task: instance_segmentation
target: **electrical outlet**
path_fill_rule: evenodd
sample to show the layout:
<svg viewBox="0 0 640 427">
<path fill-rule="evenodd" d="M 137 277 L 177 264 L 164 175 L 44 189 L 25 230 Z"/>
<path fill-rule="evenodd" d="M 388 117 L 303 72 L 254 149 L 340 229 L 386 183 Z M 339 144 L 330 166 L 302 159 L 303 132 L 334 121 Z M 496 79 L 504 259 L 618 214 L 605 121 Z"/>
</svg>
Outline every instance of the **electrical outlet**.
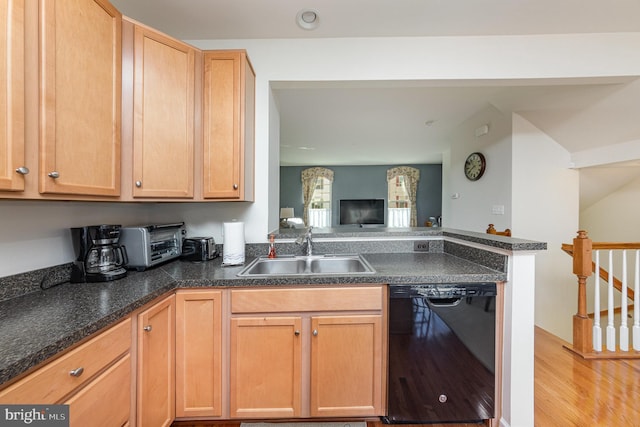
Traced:
<svg viewBox="0 0 640 427">
<path fill-rule="evenodd" d="M 414 251 L 417 252 L 428 252 L 429 250 L 429 242 L 427 241 L 414 241 Z"/>
</svg>

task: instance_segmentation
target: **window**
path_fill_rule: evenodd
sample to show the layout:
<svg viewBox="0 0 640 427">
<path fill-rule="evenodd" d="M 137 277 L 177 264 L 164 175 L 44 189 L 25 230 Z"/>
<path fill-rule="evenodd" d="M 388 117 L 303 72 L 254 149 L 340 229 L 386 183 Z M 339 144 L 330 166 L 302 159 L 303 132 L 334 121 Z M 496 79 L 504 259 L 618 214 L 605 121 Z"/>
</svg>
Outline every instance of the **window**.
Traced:
<svg viewBox="0 0 640 427">
<path fill-rule="evenodd" d="M 388 194 L 388 227 L 415 227 L 417 223 L 416 200 L 416 195 L 417 185 L 419 178 L 419 170 L 408 167 L 397 167 L 387 170 Z"/>
<path fill-rule="evenodd" d="M 333 171 L 325 168 L 316 167 L 303 170 L 302 173 L 303 195 L 304 211 L 304 221 L 307 226 L 320 227 L 331 227 L 331 205 L 332 193 Z"/>
<path fill-rule="evenodd" d="M 330 180 L 324 177 L 318 177 L 316 180 L 315 187 L 308 212 L 308 225 L 315 227 L 331 227 L 331 196 L 332 184 Z"/>
<path fill-rule="evenodd" d="M 409 227 L 410 225 L 411 209 L 410 208 L 411 204 L 405 184 L 405 177 L 402 175 L 398 175 L 388 181 L 388 227 Z"/>
</svg>

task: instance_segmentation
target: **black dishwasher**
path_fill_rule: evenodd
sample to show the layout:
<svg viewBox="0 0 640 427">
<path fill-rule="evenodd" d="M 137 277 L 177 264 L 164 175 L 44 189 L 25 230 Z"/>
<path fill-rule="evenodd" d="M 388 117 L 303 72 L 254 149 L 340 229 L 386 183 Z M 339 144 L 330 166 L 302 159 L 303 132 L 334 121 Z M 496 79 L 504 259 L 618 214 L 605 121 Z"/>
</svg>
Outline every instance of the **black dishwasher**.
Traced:
<svg viewBox="0 0 640 427">
<path fill-rule="evenodd" d="M 472 283 L 468 284 L 450 284 L 390 285 L 389 324 L 388 414 L 381 420 L 388 424 L 403 424 L 466 422 L 477 422 L 494 417 L 495 381 L 495 308 L 496 283 Z"/>
</svg>

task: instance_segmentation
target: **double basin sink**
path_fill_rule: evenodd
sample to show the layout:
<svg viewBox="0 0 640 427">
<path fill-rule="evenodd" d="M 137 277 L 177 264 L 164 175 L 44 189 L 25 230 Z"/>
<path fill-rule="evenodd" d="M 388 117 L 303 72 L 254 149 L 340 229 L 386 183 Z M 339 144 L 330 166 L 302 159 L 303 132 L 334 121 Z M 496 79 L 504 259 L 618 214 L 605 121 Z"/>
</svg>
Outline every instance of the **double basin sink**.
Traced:
<svg viewBox="0 0 640 427">
<path fill-rule="evenodd" d="M 274 258 L 261 257 L 254 260 L 238 274 L 238 276 L 249 277 L 311 275 L 352 274 L 371 274 L 376 272 L 363 257 L 359 255 L 325 255 L 291 256 L 285 255 Z"/>
</svg>

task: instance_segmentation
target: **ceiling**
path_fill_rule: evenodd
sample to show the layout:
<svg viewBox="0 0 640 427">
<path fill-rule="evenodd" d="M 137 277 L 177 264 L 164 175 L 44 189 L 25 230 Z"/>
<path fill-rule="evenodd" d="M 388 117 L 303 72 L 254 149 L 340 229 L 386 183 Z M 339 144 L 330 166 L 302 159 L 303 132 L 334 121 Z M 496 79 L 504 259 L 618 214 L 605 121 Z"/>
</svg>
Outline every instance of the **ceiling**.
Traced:
<svg viewBox="0 0 640 427">
<path fill-rule="evenodd" d="M 640 3 L 636 0 L 404 0 L 154 0 L 110 0 L 114 5 L 126 15 L 152 26 L 182 40 L 217 39 L 294 38 L 337 37 L 452 36 L 522 34 L 553 34 L 576 33 L 625 32 L 640 32 Z M 295 24 L 295 16 L 302 9 L 312 9 L 318 12 L 319 26 L 313 31 L 303 30 Z"/>
<path fill-rule="evenodd" d="M 415 163 L 440 163 L 448 144 L 447 134 L 479 110 L 491 105 L 505 114 L 518 113 L 572 152 L 640 139 L 640 80 L 627 80 L 586 85 L 515 86 L 509 83 L 475 84 L 449 82 L 446 86 L 427 82 L 352 82 L 280 84 L 274 87 L 281 118 L 281 163 L 290 165 L 309 164 L 324 165 L 353 164 L 356 158 L 362 164 Z M 285 38 L 503 35 L 627 32 L 640 32 L 640 1 L 636 0 L 466 0 L 160 0 L 110 0 L 124 14 L 182 40 Z M 603 168 L 590 168 L 581 172 L 581 207 L 585 207 L 640 175 L 640 165 L 627 163 Z M 296 26 L 296 16 L 303 8 L 316 11 L 319 19 L 317 28 L 311 31 Z"/>
</svg>

